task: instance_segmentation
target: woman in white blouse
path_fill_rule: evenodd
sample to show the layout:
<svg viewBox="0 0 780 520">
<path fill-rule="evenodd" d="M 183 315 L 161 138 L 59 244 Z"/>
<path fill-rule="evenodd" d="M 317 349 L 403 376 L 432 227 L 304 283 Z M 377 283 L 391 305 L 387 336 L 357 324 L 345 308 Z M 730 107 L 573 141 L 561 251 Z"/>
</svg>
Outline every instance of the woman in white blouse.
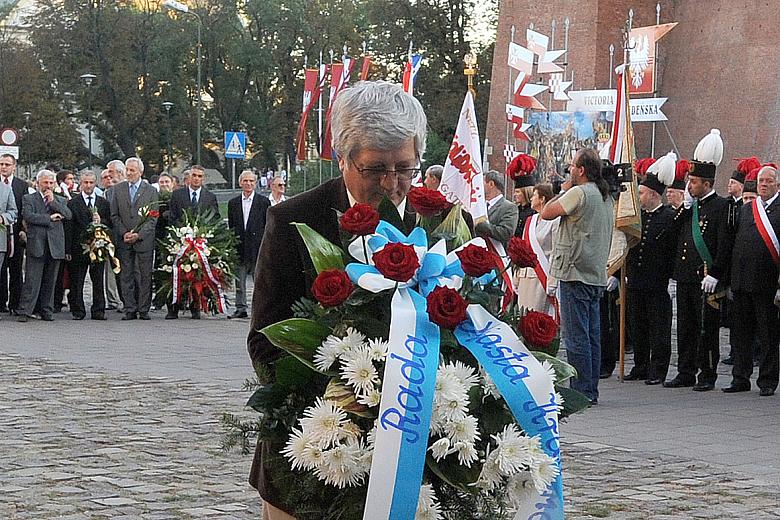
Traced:
<svg viewBox="0 0 780 520">
<path fill-rule="evenodd" d="M 530 243 L 537 255 L 539 265 L 536 269 L 532 268 L 517 269 L 514 273 L 515 289 L 518 295 L 518 305 L 527 309 L 548 313 L 554 317 L 555 311 L 546 293 L 546 282 L 538 277 L 540 273 L 544 279 L 549 271 L 549 261 L 553 248 L 553 239 L 559 225 L 559 218 L 549 221 L 537 217 L 543 207 L 553 196 L 553 190 L 550 184 L 543 183 L 535 185 L 531 199 L 531 206 L 536 212 L 528 218 L 524 227 L 523 238 Z"/>
</svg>

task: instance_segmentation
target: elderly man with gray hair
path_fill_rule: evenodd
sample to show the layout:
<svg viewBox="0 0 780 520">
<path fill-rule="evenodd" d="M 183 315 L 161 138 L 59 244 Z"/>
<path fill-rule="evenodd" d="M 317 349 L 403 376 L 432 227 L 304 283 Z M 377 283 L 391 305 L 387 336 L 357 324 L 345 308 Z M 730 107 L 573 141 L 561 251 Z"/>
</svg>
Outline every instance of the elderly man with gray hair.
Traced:
<svg viewBox="0 0 780 520">
<path fill-rule="evenodd" d="M 506 199 L 503 194 L 505 189 L 505 179 L 504 175 L 494 170 L 490 170 L 485 175 L 484 180 L 485 192 L 488 214 L 488 220 L 476 224 L 475 229 L 476 234 L 485 238 L 490 238 L 500 243 L 505 247 L 516 229 L 518 218 L 518 207 L 512 202 Z"/>
<path fill-rule="evenodd" d="M 54 291 L 60 264 L 65 257 L 65 235 L 63 221 L 71 219 L 72 215 L 65 199 L 53 195 L 57 177 L 53 171 L 43 169 L 36 176 L 38 191 L 24 196 L 22 206 L 22 217 L 27 226 L 26 263 L 25 277 L 18 321 L 26 322 L 40 298 L 41 320 L 46 321 L 53 321 Z"/>
<path fill-rule="evenodd" d="M 283 352 L 272 345 L 259 331 L 266 326 L 292 316 L 291 306 L 295 301 L 309 293 L 315 271 L 305 247 L 292 222 L 305 223 L 333 243 L 340 243 L 338 215 L 357 203 L 365 203 L 377 208 L 383 199 L 398 192 L 399 182 L 412 179 L 421 172 L 419 165 L 426 146 L 426 117 L 419 102 L 395 83 L 362 81 L 342 91 L 333 105 L 331 114 L 333 143 L 342 175 L 268 210 L 265 232 L 257 263 L 248 347 L 253 364 L 265 366 L 273 373 L 273 363 Z M 295 492 L 292 488 L 302 482 L 291 473 L 284 475 L 285 487 L 273 481 L 269 468 L 282 446 L 262 442 L 258 445 L 249 481 L 259 492 L 265 502 L 264 513 L 266 519 L 289 519 L 296 511 Z M 403 220 L 406 233 L 414 226 L 415 215 L 410 212 L 411 218 Z M 278 475 L 281 468 L 274 467 L 272 471 Z"/>
</svg>

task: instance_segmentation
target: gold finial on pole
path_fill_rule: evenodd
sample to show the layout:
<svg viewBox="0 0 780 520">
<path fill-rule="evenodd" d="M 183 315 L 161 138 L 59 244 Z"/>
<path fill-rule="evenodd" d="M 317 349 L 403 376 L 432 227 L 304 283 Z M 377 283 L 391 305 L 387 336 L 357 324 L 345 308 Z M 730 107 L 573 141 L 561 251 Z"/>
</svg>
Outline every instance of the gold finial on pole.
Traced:
<svg viewBox="0 0 780 520">
<path fill-rule="evenodd" d="M 476 91 L 474 87 L 473 80 L 474 76 L 477 74 L 478 68 L 477 60 L 476 55 L 469 51 L 464 57 L 464 62 L 466 66 L 464 70 L 464 75 L 466 75 L 468 83 L 468 89 L 472 94 L 472 96 L 476 97 Z"/>
</svg>

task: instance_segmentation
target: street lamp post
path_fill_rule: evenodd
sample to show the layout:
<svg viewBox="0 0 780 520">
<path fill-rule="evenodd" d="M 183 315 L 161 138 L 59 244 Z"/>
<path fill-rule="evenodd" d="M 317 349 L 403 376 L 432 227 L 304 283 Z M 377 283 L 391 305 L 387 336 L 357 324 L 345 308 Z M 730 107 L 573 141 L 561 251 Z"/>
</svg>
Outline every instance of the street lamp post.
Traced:
<svg viewBox="0 0 780 520">
<path fill-rule="evenodd" d="M 172 131 L 170 110 L 174 105 L 172 102 L 166 101 L 161 104 L 166 109 L 167 118 L 167 122 L 168 130 L 167 134 L 168 158 L 168 174 L 171 175 L 172 173 L 173 152 L 172 147 Z"/>
<path fill-rule="evenodd" d="M 31 166 L 30 161 L 29 142 L 28 137 L 30 129 L 30 123 L 32 112 L 26 111 L 22 114 L 25 119 L 24 136 L 24 143 L 25 153 L 22 155 L 26 155 L 25 167 L 26 175 L 28 179 L 31 177 Z"/>
<path fill-rule="evenodd" d="M 190 10 L 188 6 L 175 0 L 164 0 L 163 6 L 178 12 L 194 16 L 198 20 L 197 29 L 197 108 L 196 133 L 196 163 L 201 165 L 201 123 L 202 105 L 201 92 L 202 64 L 202 19 L 198 14 Z"/>
<path fill-rule="evenodd" d="M 90 73 L 85 73 L 80 76 L 81 81 L 86 85 L 88 91 L 87 98 L 87 108 L 88 130 L 88 169 L 92 171 L 92 124 L 91 101 L 91 86 L 96 76 Z"/>
</svg>

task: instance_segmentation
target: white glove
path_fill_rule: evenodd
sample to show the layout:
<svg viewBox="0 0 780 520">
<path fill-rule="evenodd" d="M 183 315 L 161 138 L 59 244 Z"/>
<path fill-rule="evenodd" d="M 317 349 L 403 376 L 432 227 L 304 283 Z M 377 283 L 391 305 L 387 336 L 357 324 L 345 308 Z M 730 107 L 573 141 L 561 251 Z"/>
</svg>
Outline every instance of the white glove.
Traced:
<svg viewBox="0 0 780 520">
<path fill-rule="evenodd" d="M 551 296 L 555 296 L 557 289 L 557 283 L 558 282 L 554 281 L 553 282 L 549 282 L 546 288 L 546 292 L 548 296 L 553 297 Z"/>
<path fill-rule="evenodd" d="M 702 280 L 701 287 L 702 291 L 709 293 L 714 293 L 719 280 L 709 275 L 708 275 Z"/>
<path fill-rule="evenodd" d="M 685 209 L 689 209 L 691 208 L 693 204 L 695 199 L 694 198 L 691 194 L 689 190 L 689 184 L 686 184 L 686 186 L 684 192 L 684 196 L 683 205 Z"/>
<path fill-rule="evenodd" d="M 609 292 L 615 291 L 618 288 L 619 284 L 619 280 L 614 276 L 610 276 L 607 281 L 606 290 Z"/>
<path fill-rule="evenodd" d="M 774 304 L 779 307 L 780 307 L 780 289 L 778 289 L 775 294 L 774 299 Z"/>
</svg>

